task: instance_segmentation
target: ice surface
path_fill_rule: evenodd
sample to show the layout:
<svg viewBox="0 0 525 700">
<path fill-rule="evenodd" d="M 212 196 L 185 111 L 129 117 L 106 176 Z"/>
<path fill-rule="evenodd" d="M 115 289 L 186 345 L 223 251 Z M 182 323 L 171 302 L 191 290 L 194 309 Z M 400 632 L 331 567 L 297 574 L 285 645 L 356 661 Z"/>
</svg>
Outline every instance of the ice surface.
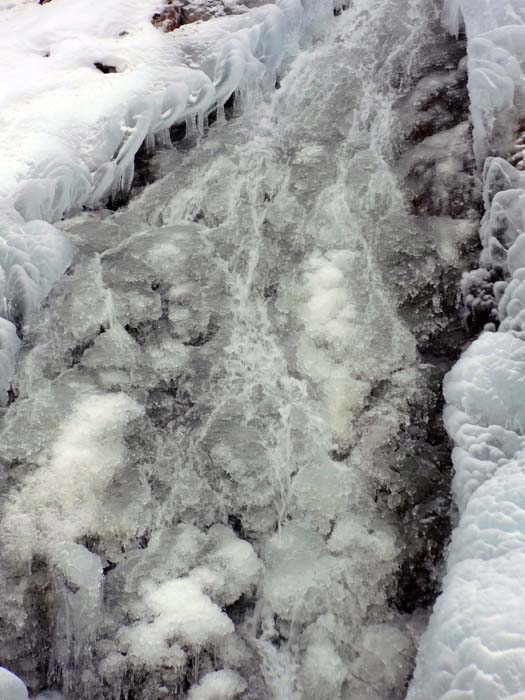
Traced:
<svg viewBox="0 0 525 700">
<path fill-rule="evenodd" d="M 100 610 L 102 597 L 102 584 L 103 564 L 99 556 L 91 552 L 82 545 L 67 540 L 55 545 L 49 560 L 52 567 L 55 592 L 54 627 L 54 637 L 55 657 L 64 669 L 63 685 L 67 688 L 70 684 L 69 676 L 71 667 L 82 662 L 95 638 L 95 634 L 101 620 Z"/>
<path fill-rule="evenodd" d="M 3 312 L 10 318 L 22 322 L 29 314 L 37 309 L 41 301 L 48 293 L 53 285 L 62 275 L 70 263 L 72 253 L 71 246 L 61 233 L 53 226 L 43 221 L 34 220 L 26 223 L 21 220 L 14 225 L 7 221 L 2 231 L 0 261 L 5 286 L 1 293 L 5 304 Z"/>
<path fill-rule="evenodd" d="M 17 334 L 15 323 L 21 329 L 35 312 L 56 281 L 60 278 L 71 262 L 72 247 L 62 233 L 49 223 L 35 220 L 27 222 L 4 202 L 0 200 L 0 390 L 2 394 L 0 402 L 5 403 L 6 391 L 9 387 L 14 373 L 17 350 L 20 344 Z"/>
<path fill-rule="evenodd" d="M 20 341 L 16 333 L 15 326 L 4 318 L 0 318 L 0 404 L 5 405 L 7 399 L 7 395 L 15 369 L 16 355 L 20 345 Z"/>
<path fill-rule="evenodd" d="M 15 675 L 3 667 L 0 667 L 0 698 L 3 700 L 28 700 L 28 692 L 23 682 Z"/>
</svg>

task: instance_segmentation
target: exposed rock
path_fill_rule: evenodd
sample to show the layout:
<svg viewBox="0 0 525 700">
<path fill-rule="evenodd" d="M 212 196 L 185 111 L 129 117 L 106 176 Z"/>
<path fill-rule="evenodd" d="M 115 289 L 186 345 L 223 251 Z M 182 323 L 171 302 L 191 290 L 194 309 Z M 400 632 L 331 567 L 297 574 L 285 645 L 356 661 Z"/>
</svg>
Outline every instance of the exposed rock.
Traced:
<svg viewBox="0 0 525 700">
<path fill-rule="evenodd" d="M 265 3 L 261 0 L 248 0 L 244 3 L 239 0 L 164 0 L 164 5 L 151 19 L 152 24 L 164 32 L 171 32 L 184 25 L 200 21 L 205 21 L 215 17 L 237 14 L 244 12 L 250 8 Z"/>
<path fill-rule="evenodd" d="M 151 21 L 154 26 L 165 32 L 169 32 L 173 31 L 182 25 L 186 23 L 183 13 L 182 4 L 181 0 L 165 0 L 165 7 L 159 12 L 154 14 Z"/>
</svg>

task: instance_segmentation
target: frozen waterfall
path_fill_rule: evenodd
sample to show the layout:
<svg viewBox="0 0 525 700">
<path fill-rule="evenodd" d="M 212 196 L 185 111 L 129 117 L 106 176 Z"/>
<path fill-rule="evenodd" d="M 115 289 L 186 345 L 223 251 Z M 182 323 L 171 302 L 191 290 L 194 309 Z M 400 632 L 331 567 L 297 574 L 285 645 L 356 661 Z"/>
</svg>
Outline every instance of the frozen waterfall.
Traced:
<svg viewBox="0 0 525 700">
<path fill-rule="evenodd" d="M 7 230 L 0 261 L 9 291 L 0 337 L 0 368 L 5 396 L 1 427 L 2 491 L 0 538 L 0 661 L 25 682 L 32 698 L 78 700 L 400 700 L 405 697 L 422 629 L 440 584 L 442 553 L 450 532 L 450 451 L 442 422 L 441 381 L 469 336 L 457 312 L 461 273 L 475 253 L 480 202 L 468 110 L 465 45 L 443 30 L 438 0 L 280 0 L 272 6 L 252 1 L 242 12 L 161 37 L 141 24 L 156 2 L 111 0 L 108 10 L 77 15 L 83 42 L 64 39 L 64 0 L 51 0 L 31 26 L 26 44 L 42 52 L 27 59 L 48 83 L 24 119 L 41 115 L 49 141 L 28 126 L 22 157 L 5 136 L 9 161 L 0 196 L 0 213 Z M 50 99 L 66 99 L 66 89 L 78 90 L 78 101 L 49 121 Z M 23 684 L 5 670 L 0 683 L 11 700 L 26 697 Z M 21 1 L 2 9 L 20 29 L 29 5 Z M 28 95 L 13 80 L 8 112 Z M 56 61 L 57 79 L 40 67 L 39 59 Z M 93 60 L 109 62 L 116 72 L 97 74 Z M 131 187 L 130 202 L 117 204 Z"/>
</svg>

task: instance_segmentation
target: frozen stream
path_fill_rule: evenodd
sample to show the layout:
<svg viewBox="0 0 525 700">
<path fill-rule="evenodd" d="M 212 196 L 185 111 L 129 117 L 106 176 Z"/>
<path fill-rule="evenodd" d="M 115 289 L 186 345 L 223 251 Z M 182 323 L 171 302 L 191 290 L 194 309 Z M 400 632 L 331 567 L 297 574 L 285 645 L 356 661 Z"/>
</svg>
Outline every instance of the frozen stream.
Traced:
<svg viewBox="0 0 525 700">
<path fill-rule="evenodd" d="M 422 0 L 355 0 L 338 18 L 320 10 L 315 36 L 284 71 L 277 90 L 256 89 L 237 97 L 233 120 L 220 115 L 202 138 L 191 133 L 151 162 L 158 178 L 120 210 L 83 213 L 61 224 L 76 249 L 73 265 L 26 328 L 17 381 L 18 398 L 5 412 L 2 437 L 5 468 L 1 544 L 7 568 L 0 575 L 2 658 L 34 691 L 57 687 L 68 700 L 246 699 L 259 700 L 384 700 L 404 697 L 417 643 L 418 624 L 395 599 L 399 571 L 410 547 L 402 515 L 410 469 L 400 477 L 401 464 L 418 459 L 417 436 L 407 439 L 415 413 L 424 424 L 433 396 L 430 379 L 447 367 L 421 350 L 448 322 L 442 301 L 444 271 L 459 269 L 458 244 L 472 234 L 474 223 L 439 199 L 425 211 L 412 209 L 403 191 L 413 163 L 402 128 L 418 105 L 408 97 L 426 70 L 451 74 L 437 28 L 439 3 Z M 452 128 L 413 157 L 429 163 L 435 150 L 450 156 L 444 175 L 462 170 L 469 147 L 465 125 L 444 122 Z"/>
</svg>

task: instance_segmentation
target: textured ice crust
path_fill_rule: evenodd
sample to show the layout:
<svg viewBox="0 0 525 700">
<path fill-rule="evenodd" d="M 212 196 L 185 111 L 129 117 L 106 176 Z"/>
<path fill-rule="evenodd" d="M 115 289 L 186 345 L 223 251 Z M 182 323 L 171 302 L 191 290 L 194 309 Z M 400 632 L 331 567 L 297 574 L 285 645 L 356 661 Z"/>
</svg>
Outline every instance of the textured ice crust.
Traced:
<svg viewBox="0 0 525 700">
<path fill-rule="evenodd" d="M 295 46 L 308 13 L 319 4 L 318 0 L 281 0 L 237 14 L 187 26 L 172 34 L 164 34 L 149 22 L 159 4 L 154 0 L 99 0 L 88 5 L 82 0 L 55 0 L 50 4 L 4 3 L 0 29 L 0 58 L 3 68 L 0 103 L 0 317 L 21 326 L 71 263 L 71 246 L 53 224 L 70 211 L 97 204 L 132 184 L 135 155 L 143 142 L 169 144 L 169 127 L 185 121 L 199 129 L 205 114 L 218 105 L 219 110 L 233 92 L 254 93 L 262 84 L 274 81 L 278 67 Z M 0 328 L 0 406 L 6 403 L 18 343 L 11 330 Z M 94 64 L 109 66 L 116 72 L 102 73 Z"/>
<path fill-rule="evenodd" d="M 106 518 L 101 495 L 114 477 L 122 459 L 122 432 L 128 421 L 141 415 L 141 409 L 134 401 L 122 393 L 105 394 L 90 394 L 83 398 L 71 417 L 64 423 L 50 454 L 42 458 L 42 468 L 34 473 L 24 484 L 19 496 L 7 510 L 7 528 L 14 533 L 24 533 L 22 542 L 15 536 L 13 554 L 17 557 L 26 557 L 39 552 L 55 557 L 55 549 L 60 551 L 63 542 L 72 542 L 83 532 L 94 532 Z"/>
<path fill-rule="evenodd" d="M 5 405 L 11 380 L 14 373 L 17 351 L 20 344 L 15 325 L 22 326 L 29 317 L 37 310 L 40 303 L 70 264 L 72 251 L 71 245 L 53 225 L 40 220 L 25 221 L 21 215 L 10 207 L 9 203 L 0 197 L 0 406 Z"/>
<path fill-rule="evenodd" d="M 525 322 L 525 180 L 523 174 L 501 157 L 487 157 L 484 166 L 484 195 L 486 211 L 481 230 L 482 268 L 475 273 L 493 300 L 492 318 L 499 329 L 493 324 L 469 347 L 445 380 L 445 422 L 454 444 L 453 459 L 455 470 L 453 490 L 460 517 L 448 553 L 447 574 L 427 630 L 422 639 L 409 700 L 499 700 L 522 697 L 525 686 L 525 621 L 522 612 L 525 607 Z M 518 116 L 523 117 L 523 74 L 525 66 L 525 5 L 518 0 L 453 0 L 445 4 L 445 18 L 450 31 L 457 33 L 463 16 L 469 43 L 469 85 L 475 129 L 476 151 L 481 166 L 487 153 L 508 152 Z M 491 284 L 489 271 L 501 280 Z"/>
</svg>

